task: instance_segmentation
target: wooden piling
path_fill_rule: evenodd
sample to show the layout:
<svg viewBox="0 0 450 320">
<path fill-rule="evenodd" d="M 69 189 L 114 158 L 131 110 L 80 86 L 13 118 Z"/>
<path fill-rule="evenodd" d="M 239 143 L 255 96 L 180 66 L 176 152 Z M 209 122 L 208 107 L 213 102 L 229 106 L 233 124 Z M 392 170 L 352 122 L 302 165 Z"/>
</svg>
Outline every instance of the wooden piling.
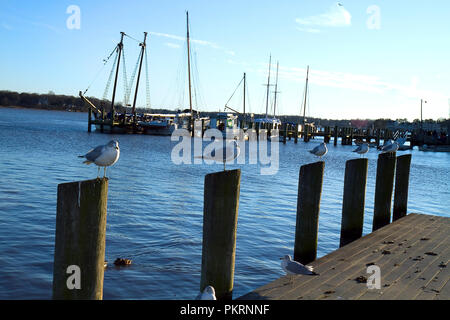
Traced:
<svg viewBox="0 0 450 320">
<path fill-rule="evenodd" d="M 364 158 L 362 159 L 353 159 L 346 162 L 345 176 L 341 226 L 340 247 L 341 247 L 361 237 L 363 230 L 364 211 L 366 183 L 367 179 L 368 159 Z"/>
<path fill-rule="evenodd" d="M 88 109 L 88 132 L 91 132 L 91 123 L 92 111 L 90 107 Z"/>
<path fill-rule="evenodd" d="M 284 132 L 283 139 L 283 143 L 286 144 L 286 141 L 288 133 L 288 124 L 286 123 L 284 123 Z"/>
<path fill-rule="evenodd" d="M 395 153 L 383 153 L 378 156 L 377 167 L 376 181 L 374 206 L 373 227 L 372 232 L 390 223 L 391 213 L 391 207 L 393 186 L 396 161 Z"/>
<path fill-rule="evenodd" d="M 101 300 L 103 295 L 103 286 L 107 205 L 108 178 L 59 184 L 57 192 L 57 205 L 54 262 L 53 269 L 53 299 L 78 300 Z M 75 266 L 79 268 L 79 289 L 71 287 L 70 284 L 76 285 L 76 272 L 69 266 Z"/>
<path fill-rule="evenodd" d="M 396 164 L 395 188 L 394 195 L 394 200 L 393 221 L 405 216 L 407 213 L 407 203 L 408 197 L 409 179 L 411 158 L 412 154 L 408 154 L 397 157 Z"/>
<path fill-rule="evenodd" d="M 295 133 L 294 138 L 294 143 L 297 143 L 298 141 L 298 129 L 299 125 L 297 122 L 295 125 L 294 135 Z"/>
<path fill-rule="evenodd" d="M 208 174 L 205 176 L 204 197 L 202 258 L 200 292 L 207 286 L 212 285 L 215 289 L 217 300 L 230 300 L 232 296 L 235 262 L 236 234 L 238 213 L 241 171 L 239 169 Z"/>
<path fill-rule="evenodd" d="M 333 140 L 334 146 L 337 146 L 338 134 L 338 128 L 336 125 L 334 128 L 334 142 Z"/>
<path fill-rule="evenodd" d="M 317 162 L 301 166 L 299 174 L 299 180 L 297 206 L 296 226 L 294 250 L 294 260 L 304 264 L 310 263 L 316 259 L 317 251 L 318 224 L 321 195 L 322 189 L 323 175 L 325 163 L 322 161 Z"/>
</svg>

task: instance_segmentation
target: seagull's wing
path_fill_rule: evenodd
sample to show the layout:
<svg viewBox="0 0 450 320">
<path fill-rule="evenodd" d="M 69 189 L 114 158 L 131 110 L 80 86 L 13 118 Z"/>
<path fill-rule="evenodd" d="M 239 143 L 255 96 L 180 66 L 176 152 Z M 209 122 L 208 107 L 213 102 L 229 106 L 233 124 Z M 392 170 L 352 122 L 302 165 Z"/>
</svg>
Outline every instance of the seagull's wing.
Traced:
<svg viewBox="0 0 450 320">
<path fill-rule="evenodd" d="M 105 148 L 105 146 L 103 145 L 99 146 L 97 146 L 97 147 L 89 151 L 85 156 L 86 159 L 92 162 L 94 162 L 103 152 Z"/>
<path fill-rule="evenodd" d="M 362 145 L 360 145 L 354 150 L 352 151 L 354 152 L 358 152 L 362 150 Z"/>
<path fill-rule="evenodd" d="M 321 145 L 317 146 L 308 152 L 312 153 L 316 153 L 319 149 L 320 146 Z"/>
<path fill-rule="evenodd" d="M 308 274 L 312 272 L 313 271 L 309 269 L 311 268 L 311 269 L 313 268 L 309 266 L 307 267 L 297 262 L 293 261 L 289 261 L 286 266 L 286 270 L 292 273 L 299 274 Z"/>
</svg>

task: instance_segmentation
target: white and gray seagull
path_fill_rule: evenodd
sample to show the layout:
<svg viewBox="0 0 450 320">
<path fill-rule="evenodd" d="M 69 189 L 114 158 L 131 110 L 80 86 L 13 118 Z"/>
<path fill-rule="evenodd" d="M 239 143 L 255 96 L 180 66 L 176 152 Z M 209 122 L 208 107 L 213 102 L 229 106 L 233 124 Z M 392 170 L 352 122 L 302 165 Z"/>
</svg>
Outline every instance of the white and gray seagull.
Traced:
<svg viewBox="0 0 450 320">
<path fill-rule="evenodd" d="M 382 152 L 380 153 L 391 153 L 395 152 L 399 149 L 399 145 L 395 140 L 394 142 L 385 146 L 381 149 Z"/>
<path fill-rule="evenodd" d="M 111 140 L 108 144 L 104 145 L 100 145 L 89 151 L 84 155 L 78 157 L 87 159 L 83 162 L 88 165 L 92 163 L 96 164 L 98 167 L 98 173 L 97 178 L 99 177 L 100 167 L 104 168 L 104 178 L 106 175 L 106 167 L 111 166 L 117 162 L 119 158 L 120 154 L 119 142 L 115 140 Z"/>
<path fill-rule="evenodd" d="M 224 172 L 226 169 L 226 162 L 232 161 L 237 158 L 240 154 L 240 147 L 238 143 L 237 144 L 237 139 L 235 138 L 232 145 L 230 145 L 225 148 L 214 149 L 211 153 L 212 154 L 208 155 L 197 156 L 194 158 L 198 158 L 210 160 L 215 160 L 219 162 L 223 162 L 224 168 Z M 222 158 L 219 158 L 220 154 L 222 154 Z"/>
<path fill-rule="evenodd" d="M 214 287 L 209 285 L 210 286 L 206 286 L 204 290 L 196 297 L 196 300 L 217 300 L 215 295 L 215 291 Z"/>
<path fill-rule="evenodd" d="M 286 273 L 286 274 L 291 276 L 300 274 L 305 275 L 319 275 L 313 271 L 313 267 L 308 265 L 304 265 L 296 261 L 292 260 L 291 256 L 290 255 L 286 255 L 283 257 L 279 259 L 283 261 L 281 262 L 281 266 Z M 290 277 L 290 282 L 292 282 L 292 277 Z"/>
<path fill-rule="evenodd" d="M 311 150 L 309 150 L 309 152 L 319 157 L 320 158 L 325 155 L 328 151 L 328 150 L 325 143 L 321 143 L 321 144 L 317 146 Z"/>
<path fill-rule="evenodd" d="M 365 154 L 369 151 L 369 147 L 368 142 L 367 144 L 366 142 L 361 144 L 354 150 L 352 151 L 355 152 L 361 155 L 361 156 Z"/>
</svg>

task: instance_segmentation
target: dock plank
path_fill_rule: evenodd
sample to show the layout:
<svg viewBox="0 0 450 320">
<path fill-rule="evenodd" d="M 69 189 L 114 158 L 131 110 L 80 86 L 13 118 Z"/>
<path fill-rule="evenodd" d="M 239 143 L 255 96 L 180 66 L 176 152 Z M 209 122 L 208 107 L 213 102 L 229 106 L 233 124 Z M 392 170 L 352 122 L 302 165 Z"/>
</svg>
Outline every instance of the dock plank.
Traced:
<svg viewBox="0 0 450 320">
<path fill-rule="evenodd" d="M 365 300 L 376 299 L 450 299 L 449 269 L 447 265 L 450 257 L 450 218 L 433 216 L 421 214 L 410 214 L 402 218 L 340 248 L 333 252 L 310 263 L 319 276 L 297 275 L 292 277 L 284 276 L 253 291 L 239 298 L 256 300 L 261 299 L 275 300 L 320 299 L 361 299 Z M 367 272 L 367 266 L 373 264 L 379 266 L 381 271 L 381 289 L 368 289 L 365 279 L 370 276 Z"/>
<path fill-rule="evenodd" d="M 332 277 L 338 275 L 339 271 L 339 267 L 350 264 L 352 259 L 361 255 L 365 255 L 367 247 L 376 236 L 384 240 L 396 236 L 400 230 L 405 229 L 404 225 L 406 225 L 408 219 L 412 223 L 416 222 L 420 225 L 421 216 L 417 215 L 410 215 L 406 220 L 400 219 L 392 224 L 391 230 L 386 230 L 382 228 L 356 241 L 352 242 L 341 248 L 311 263 L 315 271 L 322 275 L 313 277 L 300 275 L 295 276 L 296 280 L 292 286 L 289 282 L 289 277 L 285 276 L 276 280 L 268 285 L 264 286 L 249 294 L 243 297 L 245 299 L 257 299 L 259 295 L 267 299 L 287 299 L 282 295 L 287 295 L 292 291 L 310 287 L 310 282 L 314 282 L 316 278 Z"/>
</svg>

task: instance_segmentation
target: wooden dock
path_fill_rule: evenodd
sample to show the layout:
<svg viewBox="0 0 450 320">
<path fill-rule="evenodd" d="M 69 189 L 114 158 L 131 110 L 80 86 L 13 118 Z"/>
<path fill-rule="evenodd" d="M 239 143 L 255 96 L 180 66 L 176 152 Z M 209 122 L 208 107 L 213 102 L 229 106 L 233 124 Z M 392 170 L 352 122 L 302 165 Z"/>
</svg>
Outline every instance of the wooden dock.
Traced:
<svg viewBox="0 0 450 320">
<path fill-rule="evenodd" d="M 374 299 L 391 300 L 433 299 L 446 300 L 450 299 L 450 268 L 448 264 L 450 256 L 450 218 L 419 214 L 410 214 L 346 245 L 333 252 L 310 263 L 319 275 L 315 276 L 304 275 L 284 276 L 239 298 L 239 300 L 318 300 L 323 299 L 342 300 L 370 300 Z M 380 289 L 368 289 L 368 280 L 372 273 L 367 273 L 367 268 L 372 265 L 378 266 L 380 271 Z"/>
</svg>

